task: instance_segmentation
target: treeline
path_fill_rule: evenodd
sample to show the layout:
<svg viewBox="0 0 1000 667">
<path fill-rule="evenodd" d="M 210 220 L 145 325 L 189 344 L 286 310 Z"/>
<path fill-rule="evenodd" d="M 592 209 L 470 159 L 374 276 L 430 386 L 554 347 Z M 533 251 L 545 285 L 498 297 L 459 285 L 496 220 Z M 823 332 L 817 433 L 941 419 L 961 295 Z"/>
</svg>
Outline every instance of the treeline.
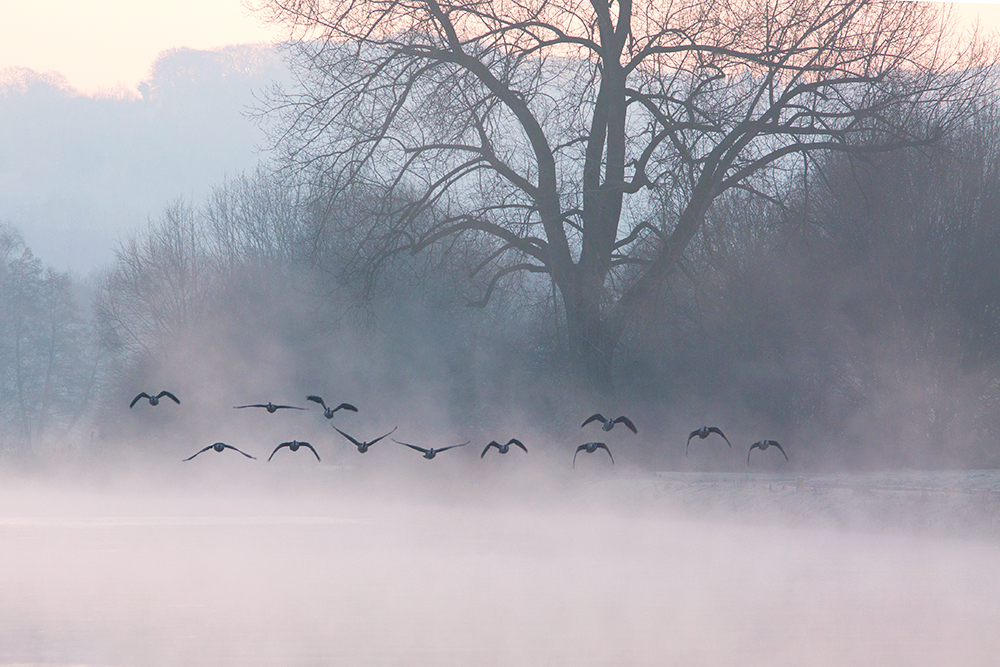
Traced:
<svg viewBox="0 0 1000 667">
<path fill-rule="evenodd" d="M 133 435 L 125 407 L 135 391 L 169 389 L 223 409 L 236 400 L 279 400 L 324 390 L 396 415 L 416 414 L 436 427 L 483 428 L 514 417 L 543 430 L 575 424 L 574 400 L 557 297 L 545 281 L 514 283 L 482 309 L 467 307 L 477 250 L 463 246 L 384 258 L 378 272 L 365 271 L 364 239 L 346 238 L 364 207 L 362 192 L 353 210 L 341 193 L 335 198 L 263 169 L 229 180 L 198 205 L 180 200 L 118 246 L 113 265 L 89 288 L 68 275 L 46 270 L 9 225 L 0 233 L 0 392 L 0 444 L 7 452 L 24 451 L 44 442 L 88 442 L 92 431 L 107 440 Z M 720 200 L 690 251 L 643 320 L 628 331 L 615 371 L 617 397 L 605 399 L 636 414 L 648 433 L 673 433 L 712 420 L 795 443 L 798 460 L 857 465 L 1000 465 L 1000 123 L 991 104 L 929 149 L 894 152 L 862 160 L 841 155 L 812 161 L 788 177 L 784 199 L 767 201 L 738 191 Z"/>
<path fill-rule="evenodd" d="M 34 444 L 50 441 L 65 441 L 84 417 L 92 416 L 100 363 L 100 349 L 96 343 L 81 292 L 84 286 L 72 280 L 68 274 L 46 269 L 25 244 L 17 231 L 9 225 L 0 225 L 0 447 L 8 451 L 30 451 Z"/>
<path fill-rule="evenodd" d="M 486 312 L 465 306 L 461 277 L 446 255 L 401 256 L 383 268 L 376 279 L 355 269 L 358 258 L 337 230 L 348 229 L 358 210 L 302 186 L 289 183 L 262 169 L 221 184 L 200 207 L 177 201 L 147 227 L 118 246 L 115 262 L 103 279 L 94 306 L 95 326 L 110 378 L 101 429 L 110 439 L 132 436 L 131 422 L 120 418 L 121 409 L 138 389 L 171 388 L 196 400 L 205 408 L 225 411 L 236 402 L 302 400 L 306 393 L 323 393 L 399 415 L 426 408 L 426 423 L 440 428 L 486 424 L 509 405 L 524 407 L 535 398 L 534 412 L 547 413 L 560 398 L 556 389 L 559 378 L 539 367 L 554 361 L 544 348 L 555 335 L 554 324 L 543 316 L 544 306 L 524 302 L 520 293 L 496 300 Z"/>
<path fill-rule="evenodd" d="M 878 463 L 927 466 L 1000 465 L 1000 175 L 1000 118 L 994 104 L 983 104 L 981 111 L 930 149 L 893 152 L 860 160 L 838 155 L 821 159 L 791 177 L 785 201 L 767 202 L 737 193 L 717 206 L 687 260 L 687 271 L 673 280 L 663 296 L 664 307 L 632 334 L 629 369 L 638 394 L 659 392 L 667 404 L 688 404 L 721 415 L 732 412 L 778 436 L 816 448 L 815 458 L 865 466 Z"/>
</svg>

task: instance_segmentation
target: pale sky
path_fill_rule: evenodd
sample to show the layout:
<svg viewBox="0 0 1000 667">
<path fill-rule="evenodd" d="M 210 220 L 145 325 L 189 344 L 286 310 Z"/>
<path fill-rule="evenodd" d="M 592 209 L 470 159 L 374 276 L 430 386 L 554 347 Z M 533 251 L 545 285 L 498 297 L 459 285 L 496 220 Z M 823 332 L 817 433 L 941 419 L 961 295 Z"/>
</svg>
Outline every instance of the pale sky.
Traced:
<svg viewBox="0 0 1000 667">
<path fill-rule="evenodd" d="M 73 87 L 88 93 L 120 85 L 131 90 L 148 75 L 150 66 L 161 51 L 177 47 L 207 49 L 242 43 L 272 42 L 281 38 L 281 33 L 265 24 L 238 0 L 0 0 L 0 69 L 12 66 L 24 66 L 40 72 L 55 71 L 65 76 Z"/>
<path fill-rule="evenodd" d="M 0 69 L 11 66 L 24 66 L 40 72 L 55 71 L 65 76 L 73 87 L 87 93 L 120 86 L 131 90 L 148 75 L 150 66 L 160 51 L 177 47 L 208 49 L 239 43 L 273 42 L 281 39 L 284 33 L 263 23 L 238 0 L 22 0 L 0 0 Z M 1000 28 L 1000 1 L 978 3 L 962 3 L 963 14 L 971 17 L 979 15 L 987 28 Z"/>
</svg>

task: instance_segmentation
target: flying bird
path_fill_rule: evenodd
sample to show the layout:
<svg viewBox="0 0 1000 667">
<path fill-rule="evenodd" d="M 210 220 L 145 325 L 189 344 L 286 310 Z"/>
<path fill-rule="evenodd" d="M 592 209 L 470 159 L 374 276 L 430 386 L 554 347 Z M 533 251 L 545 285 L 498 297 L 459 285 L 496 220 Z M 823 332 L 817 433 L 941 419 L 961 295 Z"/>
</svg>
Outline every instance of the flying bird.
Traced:
<svg viewBox="0 0 1000 667">
<path fill-rule="evenodd" d="M 687 440 L 686 455 L 687 455 L 691 439 L 697 436 L 698 438 L 703 439 L 707 438 L 712 433 L 716 433 L 722 437 L 726 441 L 730 448 L 732 447 L 731 443 L 722 431 L 717 427 L 712 427 L 704 426 L 691 432 Z"/>
<path fill-rule="evenodd" d="M 280 409 L 307 410 L 307 408 L 285 405 L 277 405 L 270 402 L 266 404 L 252 404 L 248 405 L 234 406 L 234 409 L 255 408 L 265 408 L 269 413 L 273 413 Z"/>
<path fill-rule="evenodd" d="M 576 449 L 573 460 L 573 467 L 575 468 L 576 457 L 580 451 L 584 451 L 589 454 L 591 454 L 597 451 L 597 449 L 604 449 L 609 454 L 612 464 L 614 464 L 613 456 L 605 443 L 601 442 L 591 442 L 580 445 Z"/>
<path fill-rule="evenodd" d="M 492 441 L 482 450 L 481 459 L 484 458 L 488 450 L 492 447 L 496 447 L 499 454 L 507 454 L 511 444 L 515 445 L 520 448 L 526 453 L 528 452 L 525 446 L 519 440 L 511 438 L 507 443 L 502 445 L 496 441 Z"/>
<path fill-rule="evenodd" d="M 625 416 L 620 416 L 614 419 L 606 419 L 601 414 L 597 413 L 586 419 L 580 427 L 584 427 L 588 424 L 594 421 L 602 422 L 602 427 L 604 431 L 611 431 L 615 424 L 619 423 L 623 424 L 634 433 L 637 433 L 637 430 L 633 423 Z"/>
<path fill-rule="evenodd" d="M 287 447 L 293 452 L 297 451 L 301 447 L 305 447 L 312 451 L 312 452 L 320 462 L 321 460 L 318 454 L 311 444 L 307 442 L 293 440 L 293 441 L 281 443 L 272 453 L 267 460 L 269 461 L 273 458 L 274 454 L 282 448 Z"/>
<path fill-rule="evenodd" d="M 750 447 L 748 451 L 747 465 L 749 466 L 751 452 L 754 448 L 758 448 L 763 452 L 771 446 L 776 447 L 783 455 L 787 462 L 789 459 L 781 446 L 777 441 L 764 439 L 754 443 Z"/>
<path fill-rule="evenodd" d="M 393 439 L 393 441 L 422 453 L 425 459 L 432 459 L 439 453 L 451 449 L 464 446 L 470 443 L 467 442 L 457 445 L 448 446 L 439 448 L 429 448 L 429 449 L 420 447 Z"/>
<path fill-rule="evenodd" d="M 131 409 L 141 398 L 147 398 L 150 405 L 155 406 L 159 403 L 161 398 L 166 397 L 172 399 L 175 403 L 180 404 L 179 400 L 175 395 L 168 391 L 165 390 L 155 395 L 150 395 L 144 392 L 139 393 L 131 402 L 129 406 Z"/>
<path fill-rule="evenodd" d="M 200 454 L 213 448 L 217 452 L 221 452 L 228 448 L 233 450 L 249 458 L 256 460 L 256 457 L 250 455 L 237 448 L 222 442 L 217 442 L 212 445 L 210 445 L 202 449 L 193 455 L 183 460 L 183 462 L 189 461 L 191 460 Z"/>
<path fill-rule="evenodd" d="M 343 409 L 354 412 L 358 412 L 358 409 L 353 405 L 346 403 L 342 403 L 335 408 L 327 407 L 322 397 L 314 395 L 307 396 L 307 400 L 320 404 L 324 409 L 324 415 L 326 419 L 331 419 L 337 411 Z"/>
<path fill-rule="evenodd" d="M 366 453 L 369 447 L 394 432 L 399 427 L 396 427 L 391 431 L 368 442 L 360 442 L 350 435 L 342 431 L 334 426 L 333 428 L 357 447 L 359 453 Z"/>
</svg>

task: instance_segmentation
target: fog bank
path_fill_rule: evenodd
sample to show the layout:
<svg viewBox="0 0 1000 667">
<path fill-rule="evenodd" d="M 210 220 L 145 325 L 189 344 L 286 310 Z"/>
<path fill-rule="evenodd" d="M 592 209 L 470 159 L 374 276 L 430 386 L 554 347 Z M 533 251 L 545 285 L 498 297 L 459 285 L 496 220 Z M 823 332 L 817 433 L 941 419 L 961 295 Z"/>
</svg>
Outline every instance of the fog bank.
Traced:
<svg viewBox="0 0 1000 667">
<path fill-rule="evenodd" d="M 0 659 L 3 663 L 171 665 L 375 665 L 390 664 L 465 665 L 636 664 L 764 665 L 991 664 L 998 646 L 992 629 L 1000 618 L 997 543 L 895 533 L 864 533 L 729 521 L 702 522 L 678 511 L 630 509 L 586 481 L 557 493 L 550 484 L 522 496 L 472 491 L 464 503 L 452 492 L 446 502 L 432 491 L 437 461 L 414 460 L 425 483 L 372 492 L 328 469 L 321 480 L 302 468 L 278 475 L 283 482 L 243 487 L 226 481 L 222 471 L 170 487 L 133 483 L 84 487 L 15 480 L 4 485 L 0 535 L 1 581 L 6 594 L 0 604 Z"/>
</svg>

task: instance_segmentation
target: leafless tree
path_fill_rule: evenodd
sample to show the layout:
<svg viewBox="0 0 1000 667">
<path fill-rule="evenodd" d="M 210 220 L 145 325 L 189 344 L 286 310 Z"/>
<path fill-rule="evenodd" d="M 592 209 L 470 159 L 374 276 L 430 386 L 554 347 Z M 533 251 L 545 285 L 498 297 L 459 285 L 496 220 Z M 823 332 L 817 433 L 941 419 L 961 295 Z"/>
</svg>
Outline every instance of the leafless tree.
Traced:
<svg viewBox="0 0 1000 667">
<path fill-rule="evenodd" d="M 1000 353 L 1000 231 L 997 226 L 1000 185 L 1000 118 L 994 104 L 985 99 L 980 109 L 930 149 L 910 149 L 868 156 L 863 160 L 839 152 L 823 155 L 779 206 L 734 189 L 718 199 L 685 255 L 683 279 L 672 279 L 658 309 L 630 333 L 618 363 L 629 372 L 629 387 L 651 387 L 675 405 L 724 404 L 731 414 L 743 410 L 775 428 L 796 431 L 799 439 L 823 442 L 812 455 L 851 451 L 851 459 L 924 465 L 960 461 L 965 465 L 995 465 Z"/>
<path fill-rule="evenodd" d="M 31 371 L 35 345 L 38 338 L 35 334 L 41 297 L 41 287 L 39 277 L 42 271 L 42 264 L 20 240 L 19 236 L 10 235 L 5 241 L 8 257 L 4 267 L 3 303 L 6 348 L 5 362 L 9 376 L 4 388 L 16 415 L 15 422 L 22 442 L 30 444 L 32 408 L 32 396 L 36 378 Z"/>
<path fill-rule="evenodd" d="M 253 171 L 230 178 L 215 189 L 196 213 L 197 223 L 205 234 L 208 249 L 220 271 L 213 296 L 223 307 L 225 316 L 233 326 L 255 328 L 266 312 L 272 312 L 310 294 L 314 285 L 310 269 L 320 264 L 312 262 L 324 253 L 313 253 L 309 224 L 311 205 L 303 195 L 307 188 L 299 183 L 286 184 L 262 166 Z M 224 314 L 221 308 L 215 315 Z"/>
<path fill-rule="evenodd" d="M 986 86 L 978 41 L 959 43 L 950 31 L 948 16 L 929 4 L 876 0 L 677 0 L 613 1 L 266 0 L 270 18 L 285 23 L 297 39 L 301 92 L 275 97 L 272 109 L 285 119 L 278 143 L 289 162 L 335 190 L 351 184 L 382 195 L 379 204 L 349 230 L 359 249 L 356 262 L 374 271 L 398 252 L 413 252 L 473 235 L 484 256 L 474 272 L 482 280 L 481 305 L 505 279 L 519 273 L 548 274 L 561 293 L 572 360 L 587 386 L 610 391 L 612 356 L 625 330 L 675 270 L 715 199 L 734 187 L 773 199 L 773 184 L 806 165 L 817 152 L 873 153 L 930 144 L 967 111 Z"/>
<path fill-rule="evenodd" d="M 298 188 L 283 188 L 264 168 L 258 167 L 253 173 L 237 175 L 215 188 L 202 210 L 213 251 L 231 269 L 238 265 L 262 266 L 268 264 L 287 264 L 295 261 L 302 235 L 300 220 L 301 203 Z"/>
<path fill-rule="evenodd" d="M 204 313 L 216 271 L 213 260 L 205 248 L 204 232 L 196 222 L 194 209 L 179 201 L 166 209 L 162 220 L 151 222 L 146 232 L 129 236 L 118 249 L 114 266 L 105 279 L 96 301 L 97 320 L 103 344 L 123 357 L 134 359 L 144 356 L 154 356 L 157 346 L 176 339 L 191 331 Z"/>
<path fill-rule="evenodd" d="M 96 373 L 96 359 L 91 332 L 74 297 L 72 281 L 68 275 L 46 269 L 12 228 L 0 225 L 0 431 L 0 443 L 10 440 L 20 446 L 28 448 L 54 427 L 69 431 L 87 408 Z"/>
</svg>

